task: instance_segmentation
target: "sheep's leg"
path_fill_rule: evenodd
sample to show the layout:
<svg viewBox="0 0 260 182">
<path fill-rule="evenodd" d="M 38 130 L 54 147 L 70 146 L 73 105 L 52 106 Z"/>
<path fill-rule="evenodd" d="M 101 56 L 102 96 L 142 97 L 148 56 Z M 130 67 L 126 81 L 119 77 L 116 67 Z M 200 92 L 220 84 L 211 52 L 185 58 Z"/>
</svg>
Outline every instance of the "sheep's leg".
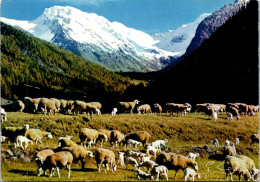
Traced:
<svg viewBox="0 0 260 182">
<path fill-rule="evenodd" d="M 50 173 L 49 177 L 52 177 L 54 174 L 54 167 L 50 169 Z"/>
<path fill-rule="evenodd" d="M 106 166 L 105 170 L 106 168 L 105 173 L 107 169 L 108 172 L 109 170 L 109 164 L 107 162 Z M 112 166 L 111 167 L 112 169 Z"/>
<path fill-rule="evenodd" d="M 57 174 L 60 179 L 60 176 L 59 167 L 56 167 Z"/>
<path fill-rule="evenodd" d="M 160 174 L 161 173 L 157 172 L 156 177 L 156 181 L 159 181 L 159 178 Z"/>
<path fill-rule="evenodd" d="M 84 159 L 81 159 L 81 169 L 84 169 L 85 163 Z"/>
<path fill-rule="evenodd" d="M 68 174 L 68 178 L 70 178 L 70 174 L 71 166 L 70 164 L 67 164 Z"/>
<path fill-rule="evenodd" d="M 168 181 L 168 176 L 166 172 L 164 172 L 164 175 L 167 181 Z"/>
<path fill-rule="evenodd" d="M 174 179 L 176 179 L 176 176 L 179 169 L 177 169 L 175 175 L 174 174 Z"/>
</svg>

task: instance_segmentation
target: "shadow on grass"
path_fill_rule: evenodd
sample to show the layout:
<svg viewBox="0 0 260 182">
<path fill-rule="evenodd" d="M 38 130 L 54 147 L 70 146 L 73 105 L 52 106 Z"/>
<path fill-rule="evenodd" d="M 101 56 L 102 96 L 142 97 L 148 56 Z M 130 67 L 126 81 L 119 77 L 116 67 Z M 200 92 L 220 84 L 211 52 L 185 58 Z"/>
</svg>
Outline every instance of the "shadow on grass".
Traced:
<svg viewBox="0 0 260 182">
<path fill-rule="evenodd" d="M 220 161 L 224 161 L 225 159 L 225 155 L 221 154 L 214 154 L 216 155 L 212 155 L 207 158 L 210 159 Z"/>
<path fill-rule="evenodd" d="M 13 173 L 19 173 L 24 176 L 36 176 L 38 175 L 34 172 L 36 171 L 30 171 L 15 169 L 7 171 Z"/>
<path fill-rule="evenodd" d="M 97 172 L 97 169 L 90 168 L 78 169 L 80 168 L 76 169 L 72 169 L 70 170 L 75 171 L 88 172 Z"/>
</svg>

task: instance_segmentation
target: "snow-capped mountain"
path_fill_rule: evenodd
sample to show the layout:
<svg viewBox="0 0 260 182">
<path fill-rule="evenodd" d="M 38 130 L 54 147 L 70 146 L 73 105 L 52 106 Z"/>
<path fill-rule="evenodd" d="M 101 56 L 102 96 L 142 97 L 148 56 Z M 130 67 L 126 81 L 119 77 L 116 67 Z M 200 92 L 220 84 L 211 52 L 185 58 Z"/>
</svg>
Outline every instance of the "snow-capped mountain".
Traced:
<svg viewBox="0 0 260 182">
<path fill-rule="evenodd" d="M 194 21 L 194 22 L 182 25 L 182 26 L 174 30 L 170 30 L 164 33 L 159 33 L 155 34 L 152 36 L 154 39 L 160 41 L 155 45 L 158 47 L 164 50 L 174 52 L 178 52 L 180 56 L 185 53 L 186 50 L 195 34 L 197 27 L 201 21 L 211 14 L 203 14 Z"/>
<path fill-rule="evenodd" d="M 83 12 L 75 8 L 71 7 L 54 6 L 45 10 L 41 16 L 32 21 L 20 21 L 1 18 L 2 22 L 18 27 L 28 32 L 37 37 L 55 44 L 63 48 L 68 49 L 77 54 L 89 60 L 97 63 L 109 69 L 116 71 L 152 71 L 161 69 L 169 64 L 169 60 L 173 57 L 178 55 L 178 53 L 162 50 L 155 46 L 156 41 L 149 35 L 143 32 L 129 28 L 118 22 L 111 22 L 103 17 L 96 14 Z"/>
</svg>

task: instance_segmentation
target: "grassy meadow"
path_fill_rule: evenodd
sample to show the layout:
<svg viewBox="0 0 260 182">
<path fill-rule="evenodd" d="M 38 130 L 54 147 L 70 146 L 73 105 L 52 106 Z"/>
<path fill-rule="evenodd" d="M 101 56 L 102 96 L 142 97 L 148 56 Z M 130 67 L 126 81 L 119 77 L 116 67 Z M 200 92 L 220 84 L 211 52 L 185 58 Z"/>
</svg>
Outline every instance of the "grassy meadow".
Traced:
<svg viewBox="0 0 260 182">
<path fill-rule="evenodd" d="M 255 116 L 241 116 L 240 120 L 227 121 L 225 114 L 220 114 L 217 122 L 210 120 L 203 114 L 196 114 L 192 113 L 185 116 L 179 117 L 175 116 L 171 117 L 165 113 L 160 116 L 156 115 L 150 115 L 124 114 L 117 116 L 112 116 L 108 114 L 104 114 L 100 116 L 94 116 L 92 120 L 85 114 L 75 116 L 59 114 L 49 116 L 45 116 L 41 114 L 33 114 L 8 112 L 8 120 L 1 126 L 21 126 L 24 124 L 29 124 L 31 128 L 36 128 L 53 133 L 54 139 L 44 139 L 42 144 L 35 144 L 28 148 L 33 151 L 37 148 L 56 148 L 58 145 L 58 137 L 68 135 L 73 135 L 72 140 L 77 143 L 80 142 L 78 134 L 79 129 L 84 127 L 98 129 L 115 129 L 120 131 L 125 134 L 133 131 L 142 130 L 148 131 L 151 135 L 150 142 L 159 139 L 168 139 L 169 152 L 175 152 L 179 154 L 186 155 L 191 151 L 194 146 L 202 146 L 207 143 L 210 149 L 222 154 L 221 149 L 226 139 L 233 141 L 237 136 L 240 140 L 240 145 L 236 146 L 238 153 L 251 157 L 255 162 L 256 166 L 259 167 L 259 153 L 258 144 L 250 145 L 250 136 L 254 133 L 258 133 L 259 127 L 259 119 L 258 114 Z M 33 161 L 27 162 L 23 159 L 12 159 L 4 161 L 2 156 L 1 161 L 1 179 L 11 181 L 89 181 L 133 181 L 137 180 L 133 167 L 129 165 L 128 171 L 123 166 L 118 166 L 118 170 L 114 173 L 103 171 L 99 174 L 94 160 L 88 158 L 83 172 L 80 168 L 80 165 L 72 164 L 71 178 L 67 180 L 67 169 L 60 170 L 61 178 L 57 177 L 56 171 L 53 177 L 41 176 L 37 177 L 37 164 Z M 202 175 L 201 181 L 225 181 L 225 173 L 223 169 L 223 159 L 217 155 L 213 156 L 209 158 L 204 149 L 196 160 L 199 166 L 199 171 Z M 169 170 L 169 181 L 183 181 L 184 173 L 181 171 L 178 172 L 177 179 L 173 179 L 175 171 Z M 215 138 L 218 138 L 221 147 L 214 147 L 210 141 Z M 2 142 L 1 149 L 2 154 L 11 147 Z M 126 151 L 126 148 L 117 148 L 113 151 Z M 104 148 L 110 148 L 109 143 L 105 143 Z M 235 176 L 233 180 L 239 180 Z M 142 146 L 139 150 L 143 151 Z"/>
</svg>

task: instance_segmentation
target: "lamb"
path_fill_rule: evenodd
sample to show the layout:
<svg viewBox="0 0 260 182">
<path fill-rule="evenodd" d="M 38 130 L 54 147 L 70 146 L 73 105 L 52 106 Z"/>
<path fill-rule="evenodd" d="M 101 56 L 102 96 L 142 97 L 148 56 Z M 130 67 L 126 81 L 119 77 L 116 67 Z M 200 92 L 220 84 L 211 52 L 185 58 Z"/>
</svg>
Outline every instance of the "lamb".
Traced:
<svg viewBox="0 0 260 182">
<path fill-rule="evenodd" d="M 166 144 L 165 143 L 169 141 L 166 139 L 162 140 L 157 140 L 151 143 L 151 147 L 152 146 L 156 148 L 161 150 L 161 146 L 166 146 Z"/>
<path fill-rule="evenodd" d="M 110 163 L 111 167 L 111 171 L 114 173 L 116 171 L 117 167 L 115 160 L 115 153 L 113 151 L 106 149 L 97 148 L 95 154 L 95 159 L 97 164 L 98 170 L 100 173 L 102 164 L 105 164 L 106 166 L 105 171 L 106 173 L 106 170 L 109 170 L 109 166 L 108 166 Z"/>
<path fill-rule="evenodd" d="M 103 133 L 97 130 L 93 129 L 86 128 L 82 128 L 80 131 L 79 135 L 80 137 L 81 143 L 82 145 L 86 144 L 86 142 L 90 141 L 92 143 L 96 143 L 96 140 L 99 139 L 101 140 L 100 144 L 102 148 L 102 144 L 104 140 L 107 142 L 107 135 L 106 135 Z M 91 147 L 91 145 L 89 142 L 88 147 Z"/>
<path fill-rule="evenodd" d="M 158 113 L 160 116 L 162 112 L 162 109 L 161 104 L 160 106 L 157 102 L 155 105 L 154 103 L 154 108 L 153 112 L 156 113 Z"/>
<path fill-rule="evenodd" d="M 238 145 L 239 145 L 239 138 L 235 138 L 235 144 Z"/>
<path fill-rule="evenodd" d="M 251 140 L 250 146 L 255 143 L 259 143 L 259 134 L 252 134 L 250 138 Z"/>
<path fill-rule="evenodd" d="M 0 116 L 1 114 L 0 118 L 1 116 L 0 120 L 1 118 L 1 123 L 5 122 L 6 120 L 7 122 L 7 113 L 6 113 L 4 108 L 0 107 Z"/>
<path fill-rule="evenodd" d="M 37 173 L 38 175 L 40 172 L 41 166 L 46 159 L 49 155 L 54 154 L 54 151 L 51 149 L 44 149 L 46 150 L 38 151 L 36 154 L 35 160 L 38 166 Z"/>
<path fill-rule="evenodd" d="M 156 159 L 156 163 L 160 164 L 158 165 L 163 165 L 167 167 L 168 169 L 172 169 L 176 171 L 174 178 L 176 178 L 176 176 L 177 172 L 181 169 L 183 170 L 185 169 L 189 166 L 193 168 L 197 171 L 198 169 L 198 164 L 194 161 L 196 160 L 190 159 L 184 156 L 171 153 L 161 153 Z"/>
<path fill-rule="evenodd" d="M 157 152 L 161 152 L 161 150 L 156 148 L 152 146 L 147 146 L 147 154 L 150 154 L 150 151 L 152 151 L 154 155 L 155 157 Z"/>
<path fill-rule="evenodd" d="M 151 157 L 151 155 L 147 154 L 143 155 L 141 157 L 141 162 L 149 161 Z"/>
<path fill-rule="evenodd" d="M 34 113 L 38 110 L 38 106 L 41 98 L 33 98 L 33 99 L 29 97 L 24 97 L 24 101 L 25 105 L 28 109 L 30 112 L 31 108 Z"/>
<path fill-rule="evenodd" d="M 133 108 L 134 110 L 135 106 L 141 101 L 135 100 L 131 102 L 120 102 L 118 103 L 118 107 L 117 107 L 119 112 L 121 113 L 126 110 L 130 110 L 131 115 L 133 112 Z"/>
<path fill-rule="evenodd" d="M 143 162 L 141 162 L 139 163 L 139 167 L 143 167 L 142 166 L 146 167 L 148 171 L 146 172 L 150 173 L 152 169 L 156 166 L 158 166 L 158 164 L 151 160 Z"/>
<path fill-rule="evenodd" d="M 117 108 L 113 108 L 111 114 L 113 116 L 115 116 L 118 111 L 118 109 Z"/>
<path fill-rule="evenodd" d="M 116 147 L 117 147 L 117 144 L 121 145 L 119 144 L 125 141 L 125 137 L 122 133 L 117 130 L 112 130 L 110 138 L 110 143 L 113 149 L 115 143 Z"/>
<path fill-rule="evenodd" d="M 160 175 L 161 175 L 165 177 L 168 182 L 168 171 L 167 167 L 166 167 L 162 165 L 158 166 L 156 166 L 152 169 L 151 174 L 154 178 L 156 176 L 155 180 L 157 180 L 158 182 Z"/>
<path fill-rule="evenodd" d="M 69 151 L 73 156 L 73 161 L 77 163 L 79 161 L 81 161 L 81 168 L 84 169 L 85 163 L 85 158 L 89 157 L 93 158 L 94 156 L 93 157 L 93 152 L 91 151 L 86 150 L 83 146 L 78 145 L 76 146 L 70 147 L 66 147 L 62 148 L 63 152 L 65 149 L 65 151 Z"/>
<path fill-rule="evenodd" d="M 138 144 L 140 146 L 142 146 L 142 143 L 138 141 L 130 139 L 128 140 L 127 140 L 126 144 L 127 142 L 127 147 L 131 147 L 131 145 L 134 145 L 134 148 L 137 148 Z"/>
<path fill-rule="evenodd" d="M 245 181 L 247 181 L 249 180 L 251 176 L 247 168 L 246 162 L 243 160 L 233 156 L 229 156 L 225 159 L 224 164 L 224 169 L 226 173 L 226 180 L 228 180 L 228 175 L 230 175 L 230 180 L 233 181 L 232 175 L 235 174 L 237 174 L 239 177 L 239 181 L 241 180 L 242 174 L 243 176 Z"/>
<path fill-rule="evenodd" d="M 2 135 L 7 137 L 9 138 L 8 142 L 9 141 L 15 142 L 16 137 L 19 135 L 26 135 L 24 134 L 28 131 L 26 130 L 29 130 L 29 126 L 30 125 L 26 124 L 24 125 L 22 126 L 24 127 L 7 127 L 3 126 L 2 129 Z"/>
<path fill-rule="evenodd" d="M 147 132 L 145 131 L 136 131 L 128 134 L 127 135 L 125 138 L 125 143 L 128 139 L 132 139 L 140 142 L 143 144 L 144 147 L 145 145 L 148 141 L 151 135 Z"/>
<path fill-rule="evenodd" d="M 32 140 L 35 141 L 36 145 L 38 141 L 39 142 L 42 144 L 42 141 L 41 140 L 45 137 L 47 137 L 51 139 L 53 138 L 52 134 L 49 132 L 42 131 L 38 129 L 30 129 L 25 133 L 25 137 L 27 137 L 27 138 Z"/>
<path fill-rule="evenodd" d="M 138 115 L 140 115 L 142 113 L 149 113 L 150 115 L 151 111 L 151 108 L 149 104 L 146 104 L 142 105 L 138 107 L 137 108 Z"/>
<path fill-rule="evenodd" d="M 144 157 L 145 156 L 149 156 L 149 154 L 146 154 L 138 152 L 132 151 L 128 151 L 128 155 L 138 159 Z"/>
<path fill-rule="evenodd" d="M 195 160 L 197 156 L 198 158 L 199 154 L 200 153 L 195 153 L 189 152 L 188 156 L 187 157 L 192 159 Z"/>
<path fill-rule="evenodd" d="M 194 181 L 194 179 L 196 176 L 199 180 L 201 178 L 201 174 L 199 173 L 197 173 L 193 170 L 195 169 L 187 168 L 184 170 L 185 177 L 184 175 L 184 181 L 188 181 L 186 180 L 188 179 L 192 181 Z"/>
<path fill-rule="evenodd" d="M 134 169 L 135 172 L 137 172 L 137 176 L 136 176 L 139 180 L 144 179 L 144 180 L 149 179 L 153 179 L 152 175 L 145 172 L 140 169 Z"/>
<path fill-rule="evenodd" d="M 127 165 L 130 164 L 132 164 L 134 166 L 134 170 L 135 169 L 139 166 L 137 161 L 135 161 L 137 160 L 131 157 L 127 157 L 125 160 L 125 166 L 127 170 Z"/>
<path fill-rule="evenodd" d="M 23 148 L 21 149 L 26 149 L 28 147 L 28 143 L 31 143 L 29 144 L 33 145 L 33 141 L 29 139 L 24 136 L 18 135 L 16 138 L 15 148 L 20 146 Z"/>
<path fill-rule="evenodd" d="M 58 177 L 60 177 L 59 168 L 62 168 L 66 166 L 68 170 L 68 178 L 70 178 L 70 175 L 71 165 L 73 161 L 73 156 L 70 152 L 66 151 L 62 151 L 49 155 L 40 167 L 38 171 L 39 171 L 38 175 L 39 177 L 42 173 L 42 172 L 46 173 L 45 172 L 48 168 L 50 172 L 50 177 L 53 176 L 55 167 L 58 175 Z"/>
<path fill-rule="evenodd" d="M 232 121 L 233 117 L 232 113 L 228 112 L 227 115 L 227 119 L 230 121 Z"/>
<path fill-rule="evenodd" d="M 124 166 L 125 165 L 124 160 L 124 154 L 126 153 L 122 152 L 119 152 L 119 156 L 118 161 L 117 163 L 122 166 Z"/>
<path fill-rule="evenodd" d="M 213 141 L 212 139 L 212 142 L 215 147 L 219 147 L 219 143 L 216 137 Z"/>
<path fill-rule="evenodd" d="M 71 140 L 67 138 L 63 138 L 59 139 L 58 145 L 60 148 L 67 147 L 72 147 L 77 146 L 77 144 Z"/>
</svg>

